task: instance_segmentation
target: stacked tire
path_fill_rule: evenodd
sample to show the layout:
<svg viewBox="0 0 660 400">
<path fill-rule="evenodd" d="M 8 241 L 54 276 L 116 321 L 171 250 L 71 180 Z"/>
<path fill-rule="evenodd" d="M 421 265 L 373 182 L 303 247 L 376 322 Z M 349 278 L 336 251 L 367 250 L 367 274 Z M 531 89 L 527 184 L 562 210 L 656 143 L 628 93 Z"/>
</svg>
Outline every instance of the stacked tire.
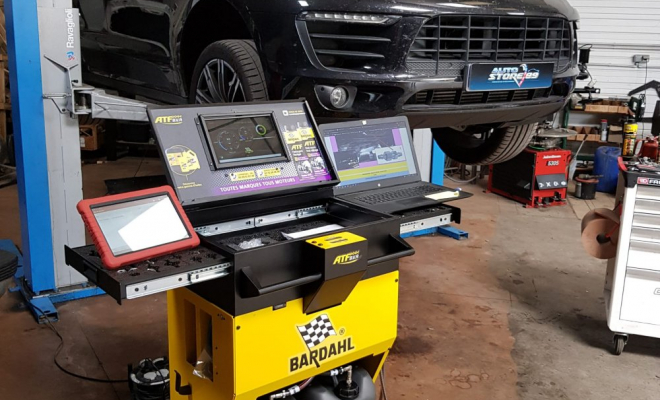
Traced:
<svg viewBox="0 0 660 400">
<path fill-rule="evenodd" d="M 6 251 L 0 250 L 0 297 L 2 297 L 5 293 L 10 284 L 12 279 L 16 273 L 18 266 L 18 257 L 11 253 Z"/>
</svg>

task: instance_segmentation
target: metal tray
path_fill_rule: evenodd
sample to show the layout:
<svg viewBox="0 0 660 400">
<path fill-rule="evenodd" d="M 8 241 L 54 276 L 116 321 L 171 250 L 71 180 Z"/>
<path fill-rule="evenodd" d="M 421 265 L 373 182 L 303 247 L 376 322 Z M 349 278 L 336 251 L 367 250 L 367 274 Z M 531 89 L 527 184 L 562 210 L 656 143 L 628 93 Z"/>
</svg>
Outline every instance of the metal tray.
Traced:
<svg viewBox="0 0 660 400">
<path fill-rule="evenodd" d="M 407 210 L 395 213 L 401 217 L 400 221 L 401 225 L 431 218 L 444 216 L 446 215 L 450 215 L 450 222 L 461 223 L 461 209 L 444 204 L 435 206 L 427 207 L 416 209 Z"/>
<path fill-rule="evenodd" d="M 114 270 L 109 270 L 104 267 L 94 246 L 86 246 L 73 249 L 65 246 L 65 262 L 78 271 L 120 303 L 125 299 L 133 299 L 226 276 L 232 272 L 233 266 L 229 260 L 218 253 L 201 246 L 195 249 L 180 252 L 156 258 Z"/>
</svg>

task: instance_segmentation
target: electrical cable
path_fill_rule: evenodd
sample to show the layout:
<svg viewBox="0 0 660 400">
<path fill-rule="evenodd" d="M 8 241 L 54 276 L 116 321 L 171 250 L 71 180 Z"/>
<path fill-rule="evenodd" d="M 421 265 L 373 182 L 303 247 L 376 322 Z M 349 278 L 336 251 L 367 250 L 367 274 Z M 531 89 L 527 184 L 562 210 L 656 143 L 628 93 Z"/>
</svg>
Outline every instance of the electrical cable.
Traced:
<svg viewBox="0 0 660 400">
<path fill-rule="evenodd" d="M 649 64 L 650 63 L 646 62 L 645 67 L 645 75 L 644 84 L 645 86 L 648 82 L 648 72 Z M 644 132 L 646 129 L 646 123 L 642 121 L 641 120 L 642 119 L 644 118 L 644 115 L 641 115 L 640 119 L 641 124 L 642 122 L 642 131 Z M 644 98 L 643 102 L 646 103 L 648 89 L 647 88 L 644 92 Z"/>
<path fill-rule="evenodd" d="M 141 384 L 133 380 L 131 391 L 134 397 L 134 400 L 170 400 L 169 387 L 169 378 L 167 381 L 160 371 L 160 369 L 152 359 L 148 358 L 142 361 L 149 363 L 159 377 L 162 384 L 158 386 Z"/>
<path fill-rule="evenodd" d="M 385 366 L 384 364 L 380 371 L 381 389 L 381 393 L 380 400 L 388 400 L 387 391 L 386 393 L 385 376 Z"/>
<path fill-rule="evenodd" d="M 447 171 L 456 170 L 460 168 L 458 167 L 449 167 L 452 165 L 452 161 L 449 157 L 445 157 L 445 170 L 444 175 L 445 177 L 453 182 L 458 183 L 470 183 L 478 179 L 478 175 L 468 180 L 460 180 L 453 178 L 448 174 L 447 175 Z"/>
<path fill-rule="evenodd" d="M 59 362 L 57 358 L 64 347 L 64 338 L 54 326 L 43 310 L 42 310 L 34 304 L 28 303 L 33 309 L 37 311 L 42 315 L 46 322 L 49 328 L 56 334 L 60 341 L 60 343 L 54 355 L 53 360 L 56 366 L 64 373 L 70 376 L 87 381 L 97 383 L 127 383 L 128 379 L 119 380 L 105 379 L 101 379 L 83 376 L 70 371 L 63 367 Z"/>
<path fill-rule="evenodd" d="M 137 168 L 133 176 L 133 178 L 136 178 L 141 168 L 146 156 L 147 150 L 146 146 L 143 153 L 143 155 Z"/>
<path fill-rule="evenodd" d="M 461 180 L 453 178 L 447 174 L 445 172 L 445 177 L 453 182 L 458 183 L 470 183 L 478 179 L 478 176 L 476 176 L 468 180 Z"/>
</svg>

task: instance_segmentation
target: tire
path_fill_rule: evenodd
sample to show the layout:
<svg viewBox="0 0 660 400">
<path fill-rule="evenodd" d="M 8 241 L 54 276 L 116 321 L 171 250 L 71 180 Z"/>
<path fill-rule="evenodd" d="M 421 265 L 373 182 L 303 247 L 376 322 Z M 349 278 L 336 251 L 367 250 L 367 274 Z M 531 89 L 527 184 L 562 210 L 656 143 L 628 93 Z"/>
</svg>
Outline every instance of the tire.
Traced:
<svg viewBox="0 0 660 400">
<path fill-rule="evenodd" d="M 614 338 L 613 350 L 613 354 L 618 356 L 622 354 L 626 344 L 626 337 L 621 335 L 615 335 Z"/>
<path fill-rule="evenodd" d="M 449 129 L 433 129 L 433 136 L 435 140 L 448 157 L 463 164 L 474 165 L 488 165 L 501 163 L 512 159 L 525 149 L 536 132 L 539 124 L 530 124 L 492 130 L 486 140 L 478 139 L 473 135 Z"/>
<path fill-rule="evenodd" d="M 268 100 L 267 87 L 262 65 L 254 42 L 249 40 L 222 40 L 211 44 L 204 50 L 197 61 L 193 74 L 188 102 L 194 104 L 258 101 Z"/>
</svg>

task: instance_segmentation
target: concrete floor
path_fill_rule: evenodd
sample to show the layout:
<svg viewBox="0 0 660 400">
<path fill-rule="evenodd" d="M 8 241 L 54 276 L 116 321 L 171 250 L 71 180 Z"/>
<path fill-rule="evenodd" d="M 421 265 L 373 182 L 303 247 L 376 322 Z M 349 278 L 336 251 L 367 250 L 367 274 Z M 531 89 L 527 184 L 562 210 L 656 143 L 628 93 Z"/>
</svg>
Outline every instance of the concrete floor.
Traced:
<svg viewBox="0 0 660 400">
<path fill-rule="evenodd" d="M 450 399 L 454 400 L 505 399 L 657 399 L 660 388 L 660 341 L 633 336 L 622 357 L 610 356 L 611 335 L 605 321 L 602 289 L 606 264 L 586 256 L 580 245 L 580 217 L 591 208 L 612 205 L 612 198 L 602 194 L 593 202 L 571 200 L 568 206 L 531 211 L 496 195 L 482 193 L 484 183 L 462 187 L 476 196 L 455 204 L 463 209 L 464 222 L 460 227 L 470 233 L 470 240 L 456 241 L 442 236 L 410 239 L 418 253 L 401 264 L 401 280 L 399 336 L 385 370 L 389 399 Z M 59 359 L 72 371 L 90 376 L 116 379 L 125 377 L 127 363 L 167 352 L 165 296 L 158 295 L 117 305 L 110 297 L 99 297 L 59 305 L 60 320 L 56 325 L 67 341 Z M 0 399 L 60 399 L 129 400 L 125 385 L 90 384 L 63 374 L 53 365 L 52 357 L 60 341 L 45 327 L 36 324 L 16 293 L 0 299 Z M 132 176 L 138 168 L 139 159 L 123 159 L 116 163 L 84 166 L 85 192 L 88 198 L 105 194 L 102 179 Z M 20 244 L 15 187 L 0 189 L 0 238 L 10 238 Z M 149 160 L 141 166 L 139 176 L 159 172 L 159 162 Z"/>
</svg>

